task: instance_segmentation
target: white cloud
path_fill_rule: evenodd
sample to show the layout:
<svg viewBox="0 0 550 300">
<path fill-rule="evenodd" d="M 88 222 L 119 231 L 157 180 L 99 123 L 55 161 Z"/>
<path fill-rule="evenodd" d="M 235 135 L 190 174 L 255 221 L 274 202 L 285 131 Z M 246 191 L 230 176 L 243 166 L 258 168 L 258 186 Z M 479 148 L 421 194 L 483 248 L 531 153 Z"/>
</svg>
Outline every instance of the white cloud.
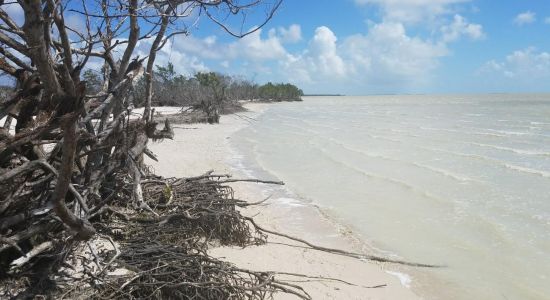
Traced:
<svg viewBox="0 0 550 300">
<path fill-rule="evenodd" d="M 392 84 L 410 86 L 425 84 L 429 80 L 430 74 L 438 65 L 438 58 L 446 55 L 448 51 L 444 43 L 435 43 L 408 36 L 402 23 L 382 23 L 374 26 L 367 35 L 355 35 L 347 38 L 342 48 L 346 53 L 346 57 L 350 59 L 355 67 L 354 73 L 357 79 L 369 84 L 381 82 L 388 85 Z"/>
<path fill-rule="evenodd" d="M 317 28 L 314 36 L 310 43 L 308 56 L 316 61 L 317 68 L 324 74 L 327 75 L 344 76 L 347 71 L 342 58 L 337 53 L 337 38 L 334 34 L 328 27 L 323 26 Z"/>
<path fill-rule="evenodd" d="M 176 45 L 169 40 L 163 48 L 157 52 L 157 56 L 155 60 L 155 65 L 167 65 L 169 62 L 173 64 L 177 73 L 190 75 L 200 71 L 208 71 L 208 68 L 200 58 L 191 54 L 178 50 Z M 151 46 L 153 42 L 154 38 L 150 38 L 137 42 L 135 54 L 144 57 L 148 55 Z"/>
<path fill-rule="evenodd" d="M 536 14 L 530 11 L 529 11 L 518 14 L 514 19 L 514 23 L 521 26 L 522 25 L 533 23 L 536 21 Z"/>
<path fill-rule="evenodd" d="M 265 39 L 262 38 L 262 30 L 259 30 L 243 38 L 227 44 L 220 44 L 215 36 L 210 36 L 202 39 L 191 36 L 181 36 L 176 38 L 174 42 L 175 50 L 193 54 L 204 59 L 226 60 L 231 59 L 243 58 L 260 61 L 265 60 L 283 58 L 288 54 L 282 44 L 281 39 L 277 34 L 271 34 Z"/>
<path fill-rule="evenodd" d="M 379 5 L 383 11 L 385 20 L 395 21 L 411 23 L 432 19 L 440 15 L 452 13 L 453 11 L 452 6 L 458 4 L 468 2 L 471 0 L 355 0 L 356 4 L 363 5 L 370 4 Z"/>
<path fill-rule="evenodd" d="M 185 53 L 182 64 L 194 67 L 201 66 L 200 59 L 217 61 L 217 65 L 234 72 L 240 67 L 248 74 L 258 73 L 261 80 L 290 81 L 312 89 L 317 89 L 324 86 L 343 85 L 354 85 L 363 89 L 382 91 L 400 90 L 408 91 L 427 86 L 431 83 L 433 71 L 438 67 L 440 58 L 449 54 L 448 43 L 463 37 L 480 40 L 484 35 L 481 25 L 470 23 L 464 18 L 456 14 L 451 23 L 441 29 L 441 34 L 438 39 L 424 38 L 409 35 L 404 24 L 400 22 L 385 21 L 380 23 L 371 23 L 368 32 L 339 39 L 331 29 L 325 26 L 318 27 L 304 49 L 296 52 L 286 50 L 284 41 L 295 41 L 301 34 L 301 28 L 291 26 L 284 30 L 280 28 L 269 30 L 266 36 L 261 30 L 242 39 L 227 43 L 221 43 L 214 37 L 198 38 L 191 36 L 177 38 L 174 43 L 172 53 L 179 52 Z"/>
<path fill-rule="evenodd" d="M 545 24 L 550 24 L 550 17 L 545 18 L 545 22 L 544 20 Z"/>
<path fill-rule="evenodd" d="M 443 41 L 448 42 L 452 42 L 458 40 L 461 36 L 465 36 L 474 40 L 478 40 L 484 38 L 485 35 L 483 31 L 483 27 L 479 24 L 468 23 L 468 21 L 463 17 L 459 15 L 455 15 L 452 23 L 448 25 L 444 25 L 441 29 L 443 36 Z"/>
<path fill-rule="evenodd" d="M 293 24 L 288 27 L 289 28 L 280 27 L 276 29 L 271 29 L 269 32 L 269 36 L 277 36 L 277 34 L 280 38 L 281 42 L 286 43 L 294 43 L 298 42 L 302 40 L 302 37 L 301 26 L 297 24 Z"/>
<path fill-rule="evenodd" d="M 321 89 L 325 86 L 336 86 L 340 85 L 354 86 L 377 91 L 388 91 L 394 89 L 411 89 L 428 84 L 431 78 L 430 74 L 438 65 L 438 59 L 448 53 L 446 46 L 443 42 L 432 42 L 408 36 L 403 24 L 395 22 L 386 22 L 374 25 L 367 34 L 358 34 L 345 38 L 341 43 L 329 28 L 324 26 L 317 28 L 314 36 L 309 43 L 307 49 L 302 54 L 291 56 L 282 65 L 285 77 L 303 86 Z"/>
<path fill-rule="evenodd" d="M 174 40 L 174 47 L 176 51 L 180 51 L 196 55 L 206 59 L 220 59 L 224 57 L 224 52 L 218 47 L 217 42 L 217 36 L 210 36 L 200 39 L 190 35 L 191 36 L 177 36 Z"/>
<path fill-rule="evenodd" d="M 296 81 L 312 83 L 322 81 L 327 79 L 331 79 L 335 80 L 343 78 L 348 74 L 349 70 L 344 61 L 338 54 L 337 45 L 337 38 L 333 32 L 326 26 L 316 28 L 314 37 L 309 41 L 308 48 L 298 55 L 288 55 L 286 60 L 280 63 L 287 77 Z"/>
<path fill-rule="evenodd" d="M 285 57 L 287 53 L 278 36 L 270 36 L 266 39 L 262 39 L 261 34 L 263 30 L 259 30 L 231 44 L 229 48 L 230 53 L 235 56 L 242 57 L 254 60 L 279 59 Z"/>
<path fill-rule="evenodd" d="M 226 60 L 222 61 L 220 64 L 223 68 L 227 68 L 226 69 L 230 67 L 230 62 Z"/>
<path fill-rule="evenodd" d="M 535 47 L 530 47 L 525 49 L 515 51 L 509 55 L 502 61 L 491 60 L 484 65 L 480 70 L 481 73 L 491 73 L 509 78 L 515 81 L 535 81 L 541 79 L 550 80 L 550 53 L 542 51 L 538 51 Z"/>
</svg>

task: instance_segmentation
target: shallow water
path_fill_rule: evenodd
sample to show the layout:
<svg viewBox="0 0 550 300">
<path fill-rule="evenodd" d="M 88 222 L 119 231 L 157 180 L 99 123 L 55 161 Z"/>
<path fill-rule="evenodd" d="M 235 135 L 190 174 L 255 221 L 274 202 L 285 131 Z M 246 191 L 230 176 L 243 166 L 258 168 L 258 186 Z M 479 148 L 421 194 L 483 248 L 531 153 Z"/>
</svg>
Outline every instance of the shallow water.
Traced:
<svg viewBox="0 0 550 300">
<path fill-rule="evenodd" d="M 429 299 L 550 299 L 550 95 L 469 95 L 465 96 L 380 96 L 358 97 L 306 97 L 304 102 L 275 104 L 254 123 L 234 136 L 233 143 L 246 157 L 274 176 L 286 182 L 288 187 L 304 201 L 311 201 L 324 208 L 339 222 L 349 225 L 375 247 L 404 260 L 447 265 L 446 268 L 430 270 L 403 270 L 412 276 L 412 287 L 419 290 Z"/>
</svg>

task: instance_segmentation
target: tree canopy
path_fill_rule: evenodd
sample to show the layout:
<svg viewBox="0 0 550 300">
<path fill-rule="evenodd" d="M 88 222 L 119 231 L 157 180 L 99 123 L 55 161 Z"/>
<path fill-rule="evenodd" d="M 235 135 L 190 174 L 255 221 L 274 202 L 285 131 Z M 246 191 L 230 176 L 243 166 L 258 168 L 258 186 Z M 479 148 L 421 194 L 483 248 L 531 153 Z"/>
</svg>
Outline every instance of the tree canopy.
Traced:
<svg viewBox="0 0 550 300">
<path fill-rule="evenodd" d="M 209 103 L 211 102 L 223 108 L 223 105 L 241 100 L 256 101 L 300 101 L 304 93 L 297 87 L 289 83 L 280 83 L 276 84 L 270 83 L 260 85 L 250 80 L 244 79 L 239 76 L 232 76 L 216 72 L 198 72 L 191 76 L 185 76 L 176 72 L 173 63 L 167 63 L 165 66 L 157 65 L 155 68 L 152 87 L 153 93 L 152 104 L 160 106 L 190 106 L 199 104 L 204 102 Z M 141 94 L 136 97 L 138 106 L 144 104 L 143 96 L 144 88 L 139 85 L 135 88 Z"/>
</svg>

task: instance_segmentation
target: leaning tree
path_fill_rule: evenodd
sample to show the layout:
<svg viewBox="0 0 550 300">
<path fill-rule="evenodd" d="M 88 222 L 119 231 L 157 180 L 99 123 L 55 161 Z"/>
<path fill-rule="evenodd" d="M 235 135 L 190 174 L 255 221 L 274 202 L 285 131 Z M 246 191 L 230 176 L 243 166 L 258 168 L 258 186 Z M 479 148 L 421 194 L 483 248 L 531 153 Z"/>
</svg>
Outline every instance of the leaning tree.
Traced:
<svg viewBox="0 0 550 300">
<path fill-rule="evenodd" d="M 151 102 L 154 96 L 152 87 L 156 54 L 179 35 L 186 35 L 199 24 L 209 23 L 236 37 L 242 37 L 259 29 L 272 18 L 283 0 L 72 0 L 29 0 L 7 1 L 1 0 L 0 5 L 0 70 L 15 83 L 15 91 L 0 103 L 0 198 L 0 278 L 8 272 L 4 268 L 54 246 L 51 242 L 55 232 L 64 232 L 62 238 L 77 241 L 87 241 L 99 231 L 89 220 L 91 215 L 97 215 L 111 199 L 125 193 L 129 195 L 127 205 L 150 214 L 156 214 L 144 200 L 142 184 L 147 171 L 143 161 L 143 155 L 155 157 L 147 147 L 148 141 L 174 137 L 169 123 L 162 129 L 157 127 Z M 145 108 L 138 116 L 133 111 L 133 86 L 139 81 L 145 81 Z M 101 82 L 87 83 L 83 74 L 89 70 L 100 73 Z M 122 190 L 119 184 L 121 178 L 127 183 Z M 254 21 L 254 27 L 244 21 L 249 19 Z"/>
</svg>

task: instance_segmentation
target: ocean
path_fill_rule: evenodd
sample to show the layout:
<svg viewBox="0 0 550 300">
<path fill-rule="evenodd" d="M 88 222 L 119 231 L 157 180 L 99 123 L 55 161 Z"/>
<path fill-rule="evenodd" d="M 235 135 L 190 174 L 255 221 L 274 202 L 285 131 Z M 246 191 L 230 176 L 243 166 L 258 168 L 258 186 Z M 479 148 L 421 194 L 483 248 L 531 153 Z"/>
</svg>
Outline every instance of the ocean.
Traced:
<svg viewBox="0 0 550 300">
<path fill-rule="evenodd" d="M 298 202 L 315 205 L 337 222 L 346 226 L 380 254 L 409 261 L 441 265 L 446 267 L 433 269 L 400 268 L 388 265 L 388 271 L 410 279 L 412 288 L 426 299 L 550 299 L 550 95 L 430 95 L 339 97 L 305 97 L 303 102 L 279 103 L 272 105 L 250 125 L 232 137 L 232 146 L 258 171 L 284 181 Z"/>
</svg>

